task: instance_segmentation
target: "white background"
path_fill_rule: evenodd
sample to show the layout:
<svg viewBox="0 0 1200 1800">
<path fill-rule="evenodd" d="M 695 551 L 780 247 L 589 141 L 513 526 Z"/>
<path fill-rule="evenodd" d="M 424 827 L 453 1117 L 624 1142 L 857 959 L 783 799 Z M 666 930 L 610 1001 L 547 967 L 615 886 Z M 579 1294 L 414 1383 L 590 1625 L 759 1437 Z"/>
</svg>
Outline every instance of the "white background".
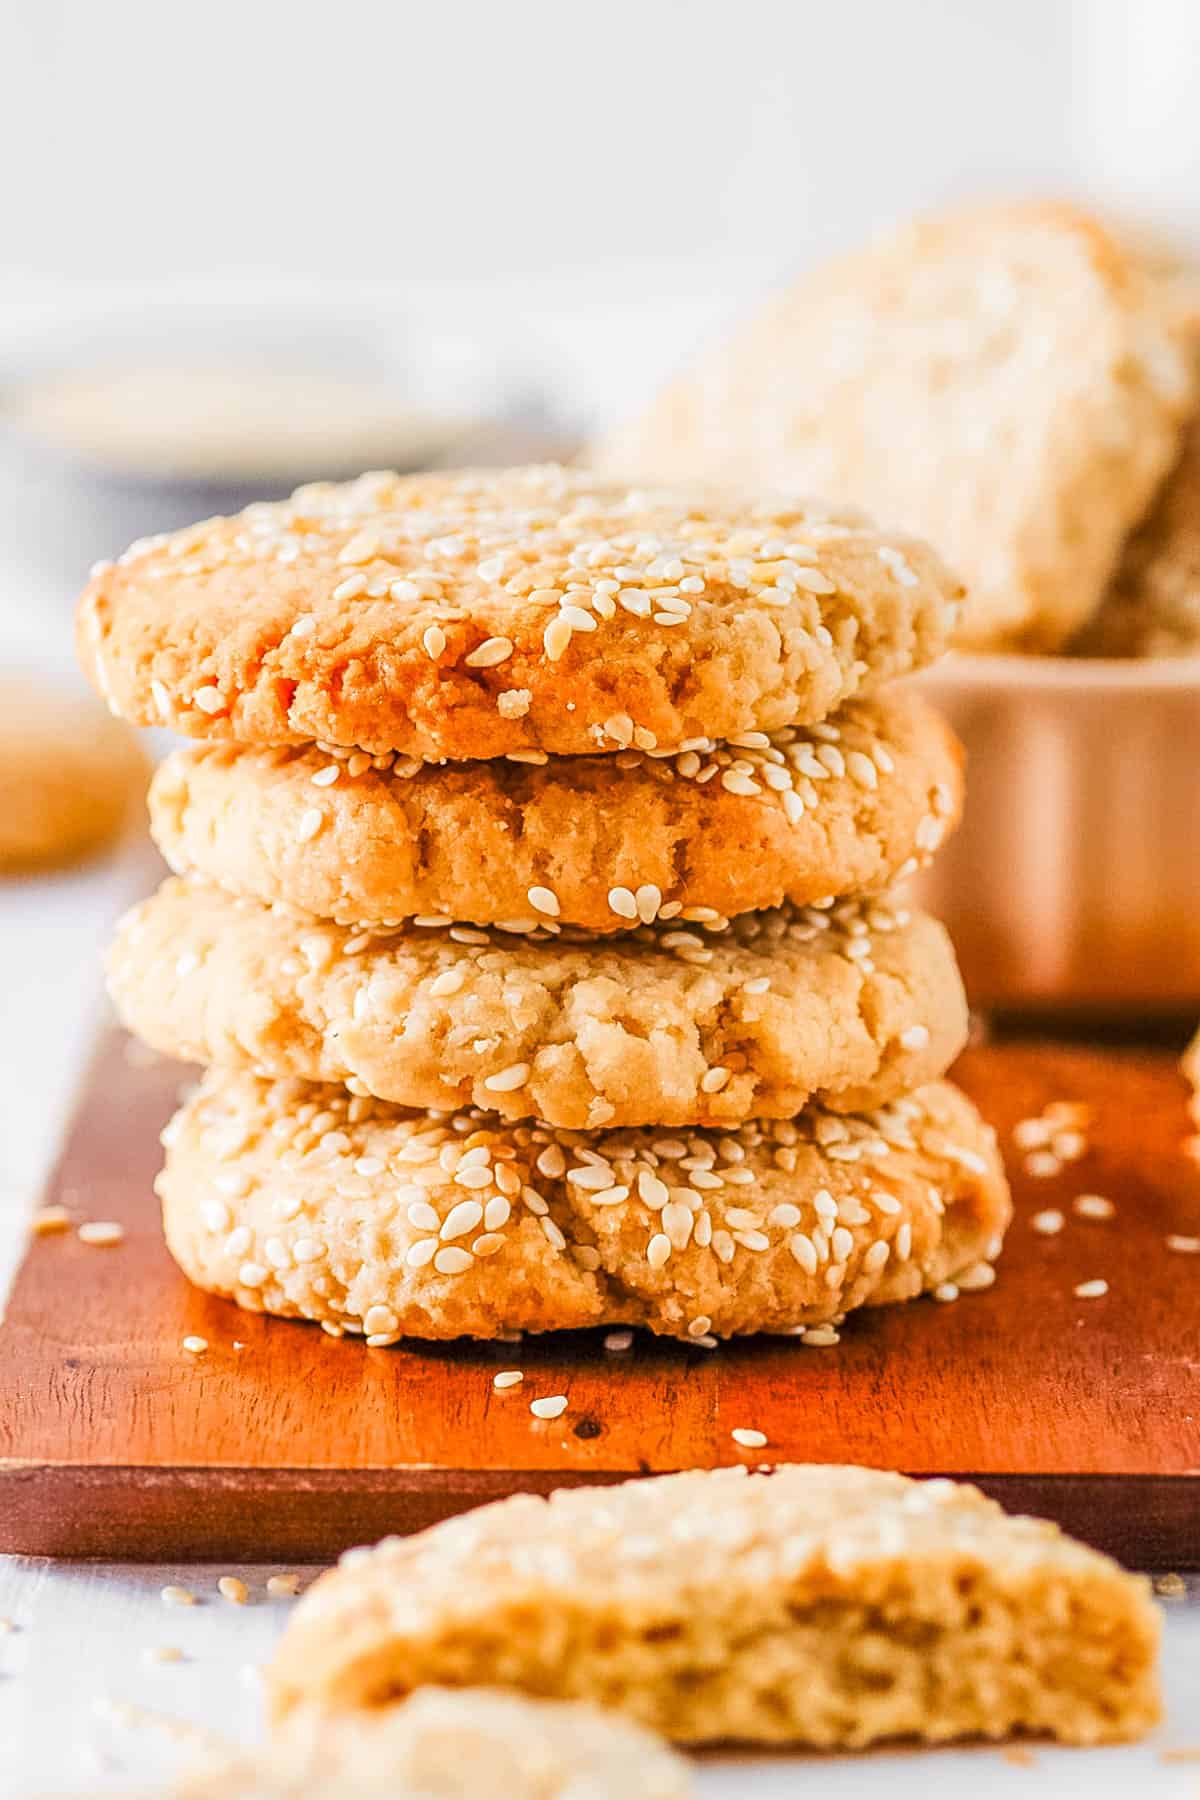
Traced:
<svg viewBox="0 0 1200 1800">
<path fill-rule="evenodd" d="M 1132 205 L 1200 242 L 1200 5 L 1184 0 L 842 0 L 836 5 L 767 0 L 427 0 L 426 4 L 252 0 L 0 0 L 0 389 L 50 332 L 184 298 L 201 308 L 243 293 L 268 304 L 340 307 L 349 291 L 385 311 L 417 297 L 532 360 L 564 417 L 585 421 L 633 404 L 698 337 L 787 271 L 912 209 L 979 191 L 1080 191 Z M 101 1695 L 233 1732 L 255 1728 L 258 1700 L 238 1672 L 263 1656 L 288 1607 L 262 1600 L 242 1613 L 212 1598 L 216 1571 L 96 1570 L 0 1562 L 0 1613 L 21 1628 L 0 1638 L 0 1796 L 124 1785 L 169 1761 L 170 1740 L 94 1716 Z M 118 867 L 85 878 L 0 891 L 0 983 L 4 1022 L 0 1116 L 0 1282 L 57 1131 L 96 1002 L 98 948 L 133 877 Z M 1159 1762 L 1160 1746 L 1200 1740 L 1200 1611 L 1175 1606 L 1168 1619 L 1169 1724 L 1149 1749 L 1067 1758 L 1039 1750 L 1034 1769 L 1006 1764 L 996 1751 L 774 1765 L 751 1775 L 707 1770 L 704 1791 L 732 1796 L 790 1792 L 924 1794 L 932 1784 L 1014 1793 L 1196 1792 L 1200 1771 Z M 0 480 L 0 660 L 68 661 L 74 493 L 40 495 L 37 531 L 17 480 Z M 209 1597 L 194 1613 L 167 1613 L 157 1589 L 177 1576 Z M 180 1666 L 146 1667 L 143 1650 L 169 1642 L 189 1652 Z"/>
</svg>

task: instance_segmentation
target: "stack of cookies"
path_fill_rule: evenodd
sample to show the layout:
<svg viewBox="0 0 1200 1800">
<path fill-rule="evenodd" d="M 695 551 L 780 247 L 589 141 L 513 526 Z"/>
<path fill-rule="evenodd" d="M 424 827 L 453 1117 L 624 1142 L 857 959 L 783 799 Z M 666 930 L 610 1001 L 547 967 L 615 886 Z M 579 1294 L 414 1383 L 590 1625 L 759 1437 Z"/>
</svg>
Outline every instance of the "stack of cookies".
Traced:
<svg viewBox="0 0 1200 1800">
<path fill-rule="evenodd" d="M 125 1022 L 154 1048 L 209 1064 L 205 1081 L 168 1127 L 160 1189 L 169 1247 L 192 1280 L 249 1308 L 309 1319 L 372 1342 L 621 1323 L 703 1342 L 740 1331 L 793 1331 L 825 1343 L 849 1309 L 987 1283 L 1008 1217 L 1008 1194 L 990 1131 L 943 1075 L 965 1036 L 965 1003 L 945 933 L 890 892 L 935 850 L 960 809 L 960 752 L 921 700 L 885 685 L 943 651 L 962 591 L 929 549 L 845 510 L 628 488 L 591 475 L 542 468 L 326 484 L 147 544 L 94 575 L 78 613 L 81 653 L 96 685 L 120 716 L 198 740 L 163 763 L 151 790 L 152 829 L 176 875 L 125 922 L 111 959 L 112 988 Z"/>
</svg>

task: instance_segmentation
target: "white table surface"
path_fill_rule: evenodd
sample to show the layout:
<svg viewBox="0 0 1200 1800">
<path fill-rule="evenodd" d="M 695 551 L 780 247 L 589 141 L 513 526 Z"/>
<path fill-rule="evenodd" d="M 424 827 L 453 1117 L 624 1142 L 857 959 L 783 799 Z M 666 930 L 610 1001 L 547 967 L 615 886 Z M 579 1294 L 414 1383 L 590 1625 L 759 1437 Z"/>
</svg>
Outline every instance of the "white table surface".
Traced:
<svg viewBox="0 0 1200 1800">
<path fill-rule="evenodd" d="M 0 1558 L 0 1640 L 0 1797 L 6 1800 L 65 1793 L 102 1793 L 153 1782 L 176 1766 L 205 1734 L 248 1740 L 262 1729 L 257 1665 L 267 1656 L 293 1602 L 266 1596 L 267 1568 L 108 1566 Z M 86 875 L 0 887 L 0 993 L 4 998 L 5 1063 L 0 1095 L 0 1293 L 23 1241 L 24 1223 L 54 1146 L 100 1006 L 98 956 L 114 917 L 146 877 L 135 857 Z M 698 1769 L 702 1795 L 767 1800 L 815 1785 L 822 1796 L 887 1794 L 890 1800 L 915 1800 L 930 1788 L 1029 1797 L 1063 1793 L 1070 1782 L 1091 1796 L 1125 1795 L 1133 1789 L 1156 1796 L 1200 1796 L 1200 1761 L 1173 1764 L 1162 1752 L 1200 1744 L 1200 1581 L 1192 1582 L 1190 1598 L 1164 1604 L 1168 1720 L 1146 1746 L 1086 1753 L 1034 1748 L 1031 1762 L 1013 1762 L 993 1748 L 843 1758 L 710 1761 Z M 251 1604 L 240 1608 L 217 1596 L 218 1576 L 239 1572 L 251 1590 Z M 167 1583 L 184 1584 L 201 1600 L 192 1608 L 169 1607 L 160 1596 Z M 182 1662 L 155 1662 L 152 1652 L 166 1646 L 183 1652 Z"/>
</svg>

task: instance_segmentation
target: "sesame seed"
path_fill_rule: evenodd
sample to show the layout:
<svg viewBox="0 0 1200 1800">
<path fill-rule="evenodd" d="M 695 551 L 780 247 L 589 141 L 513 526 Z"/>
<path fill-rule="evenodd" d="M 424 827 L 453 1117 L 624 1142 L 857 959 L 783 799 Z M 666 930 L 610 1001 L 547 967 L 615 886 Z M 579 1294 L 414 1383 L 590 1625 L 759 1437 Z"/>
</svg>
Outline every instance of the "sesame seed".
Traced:
<svg viewBox="0 0 1200 1800">
<path fill-rule="evenodd" d="M 615 887 L 609 891 L 607 898 L 610 909 L 619 916 L 630 920 L 638 918 L 638 905 L 634 894 L 630 889 L 623 887 Z"/>
<path fill-rule="evenodd" d="M 837 1345 L 840 1341 L 840 1336 L 837 1330 L 829 1326 L 806 1328 L 802 1334 L 802 1342 L 807 1347 L 831 1347 Z"/>
<path fill-rule="evenodd" d="M 184 1661 L 183 1654 L 179 1647 L 172 1645 L 148 1646 L 143 1652 L 143 1659 L 149 1663 L 162 1664 L 170 1664 Z"/>
<path fill-rule="evenodd" d="M 1037 1179 L 1052 1178 L 1060 1174 L 1063 1166 L 1060 1160 L 1050 1150 L 1034 1150 L 1025 1159 L 1024 1166 L 1026 1174 Z"/>
<path fill-rule="evenodd" d="M 238 1282 L 244 1287 L 253 1289 L 263 1286 L 269 1277 L 269 1270 L 260 1264 L 250 1261 L 241 1263 L 238 1273 Z"/>
<path fill-rule="evenodd" d="M 545 628 L 543 635 L 543 644 L 546 655 L 550 661 L 555 662 L 561 659 L 570 643 L 572 634 L 572 625 L 560 612 L 551 619 Z"/>
<path fill-rule="evenodd" d="M 957 1284 L 951 1281 L 947 1281 L 940 1284 L 933 1289 L 933 1297 L 935 1301 L 946 1304 L 955 1302 L 959 1297 L 959 1288 Z"/>
<path fill-rule="evenodd" d="M 1193 1236 L 1178 1234 L 1168 1234 L 1165 1240 L 1166 1247 L 1173 1252 L 1185 1254 L 1200 1254 L 1200 1236 Z"/>
<path fill-rule="evenodd" d="M 111 1247 L 120 1243 L 124 1237 L 124 1228 L 116 1221 L 89 1221 L 79 1226 L 77 1236 L 82 1243 L 95 1247 Z"/>
<path fill-rule="evenodd" d="M 670 1238 L 664 1233 L 659 1232 L 654 1234 L 650 1239 L 647 1247 L 646 1259 L 650 1267 L 657 1270 L 663 1267 L 669 1259 L 672 1247 Z"/>
<path fill-rule="evenodd" d="M 439 1237 L 444 1241 L 449 1241 L 466 1235 L 475 1230 L 483 1221 L 484 1208 L 480 1201 L 471 1199 L 462 1201 L 453 1206 L 440 1227 Z M 378 1327 L 378 1329 L 395 1329 L 391 1327 Z"/>
<path fill-rule="evenodd" d="M 1081 1194 L 1072 1201 L 1072 1208 L 1079 1216 L 1094 1220 L 1106 1220 L 1115 1216 L 1116 1208 L 1112 1201 L 1103 1196 L 1095 1194 Z"/>
<path fill-rule="evenodd" d="M 522 1383 L 525 1377 L 522 1370 L 505 1370 L 497 1373 L 493 1378 L 493 1387 L 499 1391 L 505 1391 Z"/>
<path fill-rule="evenodd" d="M 204 1337 L 196 1335 L 187 1335 L 182 1340 L 182 1348 L 191 1354 L 196 1355 L 203 1354 L 208 1348 L 208 1342 Z"/>
<path fill-rule="evenodd" d="M 380 1303 L 376 1303 L 367 1309 L 362 1321 L 364 1333 L 368 1336 L 385 1335 L 395 1332 L 398 1327 L 397 1317 L 389 1307 Z"/>
<path fill-rule="evenodd" d="M 445 632 L 435 624 L 426 628 L 422 636 L 422 645 L 429 658 L 436 661 L 446 649 L 447 639 Z"/>
<path fill-rule="evenodd" d="M 514 647 L 513 643 L 508 637 L 496 636 L 485 640 L 465 658 L 466 666 L 477 668 L 489 668 L 499 665 L 511 657 Z"/>
<path fill-rule="evenodd" d="M 308 808 L 302 815 L 296 829 L 296 840 L 302 843 L 310 841 L 319 833 L 324 822 L 324 815 L 318 808 Z"/>
<path fill-rule="evenodd" d="M 901 1032 L 899 1039 L 902 1048 L 912 1051 L 919 1051 L 925 1049 L 930 1043 L 930 1032 L 926 1026 L 919 1024 L 914 1024 Z"/>
<path fill-rule="evenodd" d="M 545 886 L 532 886 L 527 891 L 527 897 L 531 906 L 540 913 L 553 917 L 558 917 L 561 910 L 559 901 L 553 890 Z"/>
<path fill-rule="evenodd" d="M 537 1418 L 543 1420 L 552 1420 L 561 1416 L 567 1410 L 568 1400 L 565 1395 L 537 1398 L 530 1403 L 530 1412 Z"/>
<path fill-rule="evenodd" d="M 202 711 L 211 716 L 225 710 L 225 701 L 219 689 L 215 686 L 210 684 L 199 688 L 193 696 L 193 704 Z"/>
<path fill-rule="evenodd" d="M 1076 1285 L 1073 1290 L 1076 1297 L 1086 1299 L 1102 1297 L 1108 1293 L 1109 1289 L 1107 1281 L 1101 1278 L 1084 1281 Z"/>
<path fill-rule="evenodd" d="M 160 1590 L 160 1597 L 165 1604 L 176 1606 L 193 1606 L 196 1602 L 196 1597 L 194 1593 L 184 1587 L 176 1585 L 167 1585 Z"/>
<path fill-rule="evenodd" d="M 469 1251 L 454 1245 L 438 1249 L 434 1258 L 435 1271 L 444 1275 L 457 1275 L 465 1272 L 473 1265 L 474 1259 Z"/>
<path fill-rule="evenodd" d="M 719 1092 L 727 1085 L 731 1077 L 731 1072 L 728 1068 L 721 1066 L 715 1066 L 708 1069 L 702 1077 L 699 1085 L 702 1092 L 708 1094 Z"/>
<path fill-rule="evenodd" d="M 266 1586 L 267 1594 L 273 1598 L 290 1598 L 296 1596 L 300 1583 L 300 1574 L 288 1572 L 267 1577 Z"/>
<path fill-rule="evenodd" d="M 627 1352 L 633 1346 L 634 1336 L 632 1330 L 617 1330 L 607 1333 L 604 1339 L 604 1348 L 608 1353 L 617 1354 Z"/>
<path fill-rule="evenodd" d="M 759 1449 L 765 1447 L 768 1442 L 767 1435 L 760 1430 L 753 1428 L 736 1427 L 732 1429 L 730 1435 L 733 1441 L 741 1447 L 749 1449 Z"/>
<path fill-rule="evenodd" d="M 227 1575 L 220 1578 L 217 1583 L 218 1591 L 222 1598 L 236 1605 L 246 1605 L 249 1599 L 249 1591 L 245 1583 L 239 1578 Z"/>
<path fill-rule="evenodd" d="M 491 1076 L 486 1078 L 483 1085 L 489 1092 L 509 1092 L 520 1088 L 527 1081 L 530 1071 L 529 1065 L 523 1062 L 511 1065 Z"/>
<path fill-rule="evenodd" d="M 1030 1222 L 1033 1229 L 1043 1235 L 1054 1235 L 1062 1231 L 1065 1223 L 1064 1213 L 1057 1209 L 1045 1209 L 1033 1215 Z"/>
<path fill-rule="evenodd" d="M 66 1208 L 59 1206 L 51 1206 L 40 1209 L 34 1213 L 30 1222 L 30 1230 L 35 1236 L 49 1235 L 63 1232 L 69 1229 L 72 1220 Z"/>
<path fill-rule="evenodd" d="M 337 780 L 340 774 L 340 765 L 336 762 L 328 765 L 314 773 L 310 779 L 311 784 L 322 788 L 330 786 Z"/>
</svg>

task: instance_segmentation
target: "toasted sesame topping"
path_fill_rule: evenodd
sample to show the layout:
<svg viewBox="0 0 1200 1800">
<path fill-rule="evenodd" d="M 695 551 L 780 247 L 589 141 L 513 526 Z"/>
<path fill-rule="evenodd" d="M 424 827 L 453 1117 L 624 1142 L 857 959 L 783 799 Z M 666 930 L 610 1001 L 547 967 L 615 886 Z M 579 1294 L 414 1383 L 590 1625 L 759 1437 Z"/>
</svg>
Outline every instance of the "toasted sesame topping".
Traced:
<svg viewBox="0 0 1200 1800">
<path fill-rule="evenodd" d="M 236 1577 L 227 1575 L 221 1577 L 217 1583 L 218 1591 L 222 1598 L 236 1605 L 246 1605 L 249 1599 L 249 1591 L 244 1581 Z"/>
<path fill-rule="evenodd" d="M 160 1597 L 165 1604 L 176 1606 L 193 1606 L 196 1602 L 196 1597 L 194 1593 L 184 1587 L 176 1585 L 167 1585 L 160 1590 Z"/>
<path fill-rule="evenodd" d="M 1085 1281 L 1075 1285 L 1073 1291 L 1076 1297 L 1086 1299 L 1103 1297 L 1109 1292 L 1108 1282 L 1100 1278 Z"/>
<path fill-rule="evenodd" d="M 1064 1215 L 1059 1209 L 1045 1209 L 1033 1215 L 1030 1222 L 1033 1229 L 1043 1235 L 1056 1235 L 1064 1229 L 1065 1219 Z"/>
<path fill-rule="evenodd" d="M 1168 1234 L 1165 1240 L 1166 1247 L 1173 1252 L 1184 1254 L 1200 1254 L 1200 1236 L 1194 1236 L 1178 1234 Z"/>
<path fill-rule="evenodd" d="M 297 1594 L 300 1584 L 300 1575 L 291 1571 L 269 1576 L 265 1584 L 267 1594 L 273 1598 L 291 1598 Z"/>
<path fill-rule="evenodd" d="M 505 1370 L 497 1373 L 493 1378 L 493 1387 L 499 1391 L 504 1391 L 517 1386 L 524 1381 L 524 1373 L 520 1370 Z"/>
<path fill-rule="evenodd" d="M 201 1336 L 195 1335 L 187 1335 L 182 1340 L 182 1349 L 194 1355 L 200 1355 L 208 1350 L 208 1340 Z"/>
</svg>

